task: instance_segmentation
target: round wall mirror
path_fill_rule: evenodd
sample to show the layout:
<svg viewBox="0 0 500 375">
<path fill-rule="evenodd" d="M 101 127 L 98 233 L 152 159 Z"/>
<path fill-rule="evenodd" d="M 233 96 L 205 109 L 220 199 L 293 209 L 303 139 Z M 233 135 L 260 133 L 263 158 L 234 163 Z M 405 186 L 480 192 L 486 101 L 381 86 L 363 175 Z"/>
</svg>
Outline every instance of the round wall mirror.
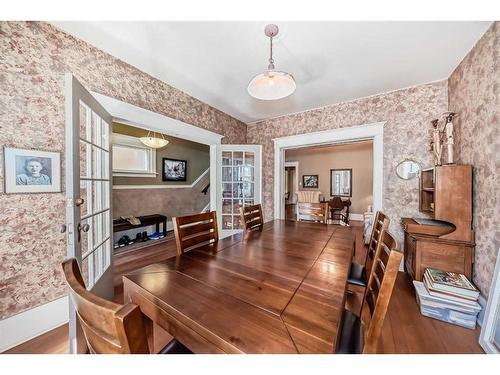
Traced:
<svg viewBox="0 0 500 375">
<path fill-rule="evenodd" d="M 396 174 L 402 179 L 409 180 L 413 178 L 418 176 L 420 172 L 420 165 L 415 161 L 410 159 L 406 159 L 398 164 L 396 168 Z"/>
</svg>

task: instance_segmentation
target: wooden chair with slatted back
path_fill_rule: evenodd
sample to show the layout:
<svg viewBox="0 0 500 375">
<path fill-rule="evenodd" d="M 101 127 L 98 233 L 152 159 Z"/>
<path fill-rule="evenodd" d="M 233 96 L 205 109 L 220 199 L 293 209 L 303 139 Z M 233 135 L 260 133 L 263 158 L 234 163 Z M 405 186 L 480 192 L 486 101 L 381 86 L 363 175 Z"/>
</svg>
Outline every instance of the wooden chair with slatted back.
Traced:
<svg viewBox="0 0 500 375">
<path fill-rule="evenodd" d="M 354 292 L 360 292 L 364 293 L 368 280 L 376 250 L 381 234 L 385 230 L 389 229 L 390 219 L 385 214 L 380 211 L 377 211 L 372 228 L 372 230 L 364 265 L 352 262 L 348 279 L 348 290 Z"/>
<path fill-rule="evenodd" d="M 297 220 L 302 221 L 319 222 L 327 225 L 328 215 L 328 202 L 322 203 L 315 203 L 297 202 Z"/>
<path fill-rule="evenodd" d="M 141 311 L 137 305 L 131 303 L 122 305 L 100 298 L 87 290 L 76 259 L 70 258 L 62 263 L 62 267 L 69 290 L 69 294 L 74 304 L 78 319 L 83 330 L 89 351 L 93 354 L 150 354 L 150 349 Z M 160 353 L 192 353 L 174 338 Z"/>
<path fill-rule="evenodd" d="M 216 212 L 212 210 L 211 212 L 186 216 L 172 218 L 176 242 L 177 254 L 181 255 L 184 251 L 194 249 L 204 245 L 216 243 L 218 240 L 218 228 Z"/>
<path fill-rule="evenodd" d="M 374 257 L 373 268 L 369 278 L 361 309 L 361 318 L 348 310 L 344 310 L 341 327 L 337 341 L 337 345 L 336 352 L 342 354 L 375 353 L 380 336 L 392 293 L 396 280 L 400 264 L 403 254 L 397 249 L 397 243 L 393 236 L 385 230 L 383 230 L 378 243 Z"/>
<path fill-rule="evenodd" d="M 262 230 L 264 222 L 263 217 L 262 208 L 261 204 L 252 205 L 243 207 L 240 207 L 240 218 L 242 226 L 245 231 L 256 229 Z"/>
</svg>

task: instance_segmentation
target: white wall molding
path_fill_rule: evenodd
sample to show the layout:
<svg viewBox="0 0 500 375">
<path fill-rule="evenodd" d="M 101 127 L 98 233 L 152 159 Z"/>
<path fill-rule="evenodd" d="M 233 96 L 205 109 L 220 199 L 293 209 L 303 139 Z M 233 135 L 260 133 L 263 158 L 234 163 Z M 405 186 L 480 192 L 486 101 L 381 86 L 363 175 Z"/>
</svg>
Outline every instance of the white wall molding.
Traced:
<svg viewBox="0 0 500 375">
<path fill-rule="evenodd" d="M 94 92 L 90 92 L 95 98 L 112 116 L 116 120 L 122 123 L 150 130 L 154 130 L 161 133 L 188 140 L 208 145 L 215 144 L 221 144 L 221 139 L 225 136 L 210 131 L 166 116 L 116 99 L 111 97 Z"/>
<path fill-rule="evenodd" d="M 313 146 L 328 144 L 339 144 L 365 140 L 373 140 L 373 211 L 383 210 L 383 128 L 386 122 L 378 122 L 362 125 L 342 128 L 289 136 L 277 138 L 273 139 L 274 147 L 274 218 L 284 218 L 284 205 L 282 205 L 284 173 L 284 153 L 285 149 Z"/>
<path fill-rule="evenodd" d="M 295 168 L 295 172 L 294 187 L 295 195 L 299 190 L 299 177 L 298 179 L 299 173 L 299 161 L 285 161 L 284 164 L 285 167 L 293 167 Z M 295 202 L 295 196 L 288 199 L 292 202 Z"/>
<path fill-rule="evenodd" d="M 0 321 L 0 353 L 9 349 L 60 326 L 68 322 L 69 313 L 68 308 L 69 306 L 68 297 L 64 296 L 51 302 L 33 308 Z"/>
<path fill-rule="evenodd" d="M 113 185 L 113 190 L 121 190 L 142 189 L 169 189 L 190 188 L 194 188 L 201 180 L 210 170 L 210 168 L 209 168 L 203 172 L 194 182 L 188 185 Z"/>
</svg>

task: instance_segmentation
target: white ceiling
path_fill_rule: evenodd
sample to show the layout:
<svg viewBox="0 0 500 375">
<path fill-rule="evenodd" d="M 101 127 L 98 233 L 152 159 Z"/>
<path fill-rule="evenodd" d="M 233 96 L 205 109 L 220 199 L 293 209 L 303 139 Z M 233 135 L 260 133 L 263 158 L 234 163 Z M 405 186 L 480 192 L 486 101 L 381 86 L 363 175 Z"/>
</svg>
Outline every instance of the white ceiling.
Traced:
<svg viewBox="0 0 500 375">
<path fill-rule="evenodd" d="M 277 22 L 280 32 L 274 43 L 274 57 L 277 69 L 293 74 L 297 83 L 297 90 L 292 96 L 276 101 L 260 101 L 249 96 L 246 89 L 253 76 L 264 71 L 267 65 L 269 43 L 263 32 L 266 22 L 79 22 L 53 22 L 54 25 L 167 83 L 247 123 L 411 86 L 447 78 L 489 26 L 490 22 L 289 22 Z"/>
</svg>

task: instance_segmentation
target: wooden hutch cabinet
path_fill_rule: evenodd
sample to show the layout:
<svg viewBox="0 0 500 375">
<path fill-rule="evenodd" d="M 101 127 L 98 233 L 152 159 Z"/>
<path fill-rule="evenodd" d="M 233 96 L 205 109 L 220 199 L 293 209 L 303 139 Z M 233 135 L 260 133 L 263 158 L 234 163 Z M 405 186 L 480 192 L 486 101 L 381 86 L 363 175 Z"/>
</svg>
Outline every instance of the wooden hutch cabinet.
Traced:
<svg viewBox="0 0 500 375">
<path fill-rule="evenodd" d="M 448 271 L 461 273 L 472 280 L 472 267 L 474 260 L 474 234 L 472 228 L 472 165 L 444 165 L 429 169 L 422 170 L 420 178 L 419 205 L 420 211 L 429 214 L 433 219 L 409 218 L 402 218 L 402 225 L 405 233 L 404 248 L 404 269 L 413 279 L 421 281 L 426 268 L 430 267 Z"/>
</svg>

